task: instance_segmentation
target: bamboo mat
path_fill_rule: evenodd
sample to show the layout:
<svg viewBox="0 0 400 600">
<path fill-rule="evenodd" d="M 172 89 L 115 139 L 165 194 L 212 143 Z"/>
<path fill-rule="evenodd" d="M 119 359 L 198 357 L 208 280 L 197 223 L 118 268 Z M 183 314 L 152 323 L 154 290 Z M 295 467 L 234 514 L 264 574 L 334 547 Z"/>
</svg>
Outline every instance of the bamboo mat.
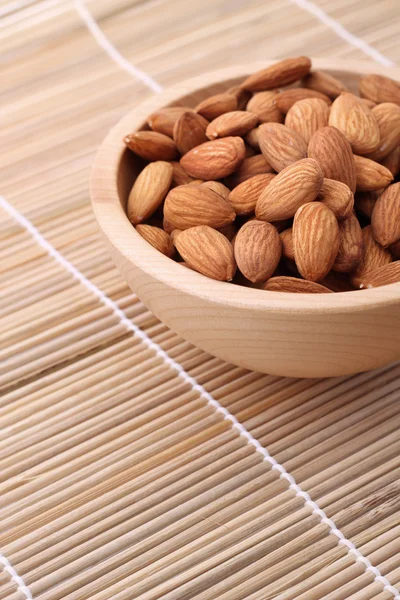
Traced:
<svg viewBox="0 0 400 600">
<path fill-rule="evenodd" d="M 86 4 L 65 0 L 10 0 L 0 2 L 1 91 L 0 204 L 1 283 L 0 444 L 1 481 L 0 598 L 6 600 L 129 600 L 244 600 L 391 600 L 400 597 L 400 364 L 352 377 L 324 380 L 299 380 L 260 375 L 226 364 L 189 345 L 156 320 L 125 285 L 105 250 L 91 212 L 88 194 L 89 170 L 95 151 L 107 131 L 127 110 L 162 87 L 204 71 L 232 63 L 304 54 L 376 61 L 376 66 L 400 62 L 398 0 L 270 1 L 86 0 Z"/>
</svg>

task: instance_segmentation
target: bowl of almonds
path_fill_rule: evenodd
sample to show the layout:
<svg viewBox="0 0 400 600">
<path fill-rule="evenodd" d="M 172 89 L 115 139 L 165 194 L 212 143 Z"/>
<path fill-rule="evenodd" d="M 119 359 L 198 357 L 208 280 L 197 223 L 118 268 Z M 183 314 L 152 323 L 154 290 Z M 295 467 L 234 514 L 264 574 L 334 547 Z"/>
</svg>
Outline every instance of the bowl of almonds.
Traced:
<svg viewBox="0 0 400 600">
<path fill-rule="evenodd" d="M 400 358 L 400 85 L 400 69 L 379 67 L 354 61 L 338 62 L 297 57 L 275 62 L 238 66 L 208 73 L 178 84 L 138 105 L 111 130 L 98 152 L 92 174 L 91 194 L 94 211 L 116 264 L 131 288 L 159 319 L 184 338 L 213 355 L 240 366 L 265 373 L 296 377 L 321 377 L 343 375 L 368 370 Z"/>
</svg>

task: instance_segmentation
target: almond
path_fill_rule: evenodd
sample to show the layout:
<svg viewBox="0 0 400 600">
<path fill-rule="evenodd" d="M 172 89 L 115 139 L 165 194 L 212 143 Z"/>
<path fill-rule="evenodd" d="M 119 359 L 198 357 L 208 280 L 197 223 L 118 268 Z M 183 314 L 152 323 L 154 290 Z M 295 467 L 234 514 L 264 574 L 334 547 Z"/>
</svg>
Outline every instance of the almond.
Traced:
<svg viewBox="0 0 400 600">
<path fill-rule="evenodd" d="M 195 107 L 195 111 L 209 121 L 211 121 L 224 113 L 237 110 L 238 106 L 237 100 L 235 95 L 225 92 L 208 97 Z"/>
<path fill-rule="evenodd" d="M 124 141 L 128 148 L 138 155 L 146 160 L 154 161 L 165 160 L 163 161 L 173 160 L 176 156 L 177 152 L 175 142 L 169 137 L 160 133 L 152 131 L 140 131 L 126 135 Z"/>
<path fill-rule="evenodd" d="M 372 233 L 375 239 L 381 246 L 386 247 L 396 243 L 400 238 L 400 183 L 396 183 L 387 187 L 377 200 L 374 206 L 371 218 Z"/>
<path fill-rule="evenodd" d="M 219 137 L 236 136 L 243 136 L 257 125 L 258 121 L 258 117 L 255 115 L 246 111 L 231 111 L 219 116 L 208 125 L 206 132 L 206 136 L 210 139 L 214 139 Z"/>
<path fill-rule="evenodd" d="M 392 174 L 395 178 L 400 172 L 400 146 L 399 146 L 394 150 L 382 161 L 382 165 L 388 169 Z"/>
<path fill-rule="evenodd" d="M 331 290 L 320 284 L 302 279 L 286 276 L 277 276 L 271 278 L 264 284 L 263 289 L 269 291 L 297 293 L 331 293 Z"/>
<path fill-rule="evenodd" d="M 164 216 L 173 228 L 184 230 L 197 225 L 206 225 L 217 229 L 225 226 L 234 221 L 236 215 L 231 204 L 221 196 L 210 189 L 201 185 L 197 186 L 187 185 L 174 187 L 167 195 L 164 206 Z"/>
<path fill-rule="evenodd" d="M 248 215 L 253 213 L 258 199 L 261 193 L 271 182 L 276 176 L 270 172 L 265 174 L 262 174 L 251 177 L 234 188 L 230 193 L 228 198 L 234 209 L 237 215 Z"/>
<path fill-rule="evenodd" d="M 360 99 L 363 104 L 370 109 L 371 109 L 378 105 L 374 102 L 365 98 L 362 98 Z"/>
<path fill-rule="evenodd" d="M 249 158 L 245 159 L 237 171 L 226 180 L 227 187 L 233 188 L 237 186 L 244 181 L 256 175 L 262 174 L 266 174 L 271 173 L 273 169 L 265 159 L 263 155 L 259 154 Z"/>
<path fill-rule="evenodd" d="M 228 200 L 230 192 L 229 188 L 228 188 L 223 184 L 219 182 L 215 181 L 207 181 L 201 184 L 201 185 L 206 188 L 210 189 L 221 196 L 226 200 Z"/>
<path fill-rule="evenodd" d="M 280 234 L 282 245 L 282 252 L 283 256 L 293 261 L 295 260 L 294 254 L 293 239 L 293 232 L 291 227 L 287 229 L 283 230 Z"/>
<path fill-rule="evenodd" d="M 391 262 L 392 258 L 391 253 L 378 244 L 373 237 L 371 227 L 367 226 L 362 231 L 364 246 L 364 252 L 362 260 L 351 278 L 352 284 L 358 287 L 364 276 L 368 272 L 379 268 Z"/>
<path fill-rule="evenodd" d="M 247 133 L 244 138 L 246 143 L 252 148 L 255 150 L 260 151 L 259 143 L 258 138 L 258 128 L 254 128 Z"/>
<path fill-rule="evenodd" d="M 306 99 L 316 98 L 322 101 L 329 107 L 332 103 L 330 99 L 326 95 L 313 90 L 301 88 L 290 88 L 282 92 L 276 97 L 275 101 L 278 108 L 282 113 L 286 114 L 293 105 L 297 102 Z"/>
<path fill-rule="evenodd" d="M 236 171 L 245 158 L 245 146 L 241 137 L 227 137 L 207 142 L 206 142 L 194 148 L 184 155 L 180 161 L 183 168 L 189 175 L 206 180 L 220 179 L 227 176 Z"/>
<path fill-rule="evenodd" d="M 163 254 L 169 257 L 172 257 L 175 251 L 171 240 L 169 235 L 163 229 L 149 225 L 145 224 L 140 224 L 136 226 L 136 231 L 150 244 L 156 249 Z"/>
<path fill-rule="evenodd" d="M 354 205 L 354 196 L 349 187 L 344 183 L 332 179 L 324 178 L 320 191 L 318 195 L 317 199 L 327 206 L 335 215 L 339 220 L 347 218 L 352 212 Z"/>
<path fill-rule="evenodd" d="M 337 129 L 333 127 L 325 127 L 318 130 L 312 137 L 308 146 L 308 156 L 317 160 L 323 172 L 325 178 L 332 179 L 345 183 L 354 194 L 356 187 L 356 178 L 355 165 L 351 146 L 343 134 Z"/>
<path fill-rule="evenodd" d="M 170 234 L 170 238 L 174 246 L 176 246 L 176 240 L 178 236 L 182 231 L 183 230 L 175 229 L 173 230 L 172 230 Z"/>
<path fill-rule="evenodd" d="M 179 162 L 175 161 L 171 161 L 170 163 L 173 169 L 172 184 L 173 186 L 189 184 L 194 180 L 190 177 L 182 167 Z"/>
<path fill-rule="evenodd" d="M 344 92 L 334 100 L 331 107 L 329 119 L 329 125 L 335 127 L 341 131 L 350 143 L 354 152 L 358 154 L 367 154 L 376 150 L 379 144 L 380 138 L 378 123 L 371 110 L 362 103 L 360 99 L 348 92 Z"/>
<path fill-rule="evenodd" d="M 271 224 L 256 220 L 251 220 L 243 225 L 237 234 L 234 247 L 234 253 L 237 265 L 242 274 L 253 283 L 264 281 L 270 277 L 278 265 L 282 251 L 280 238 L 277 230 Z"/>
<path fill-rule="evenodd" d="M 338 253 L 335 261 L 332 270 L 344 273 L 354 270 L 362 260 L 364 249 L 363 237 L 361 228 L 357 218 L 353 213 L 348 218 L 339 223 L 339 230 L 340 240 Z"/>
<path fill-rule="evenodd" d="M 321 170 L 317 162 L 312 159 L 303 159 L 286 168 L 278 174 L 264 190 L 261 194 L 256 205 L 256 215 L 257 219 L 265 221 L 275 221 L 293 217 L 298 209 L 304 204 L 312 202 L 317 196 L 322 185 L 323 179 Z"/>
<path fill-rule="evenodd" d="M 303 277 L 311 281 L 319 281 L 330 271 L 335 261 L 339 248 L 340 235 L 337 220 L 332 211 L 324 205 L 318 202 L 311 202 L 300 207 L 296 213 L 293 224 L 293 241 L 296 266 Z"/>
<path fill-rule="evenodd" d="M 307 155 L 307 145 L 304 139 L 298 133 L 279 123 L 264 123 L 258 127 L 258 138 L 261 151 L 267 161 L 275 171 L 279 172 L 290 165 L 306 157 Z"/>
<path fill-rule="evenodd" d="M 250 76 L 243 82 L 242 87 L 247 90 L 254 92 L 267 90 L 291 84 L 305 76 L 310 71 L 311 65 L 311 59 L 302 56 L 295 58 L 289 58 L 276 63 Z"/>
<path fill-rule="evenodd" d="M 173 174 L 173 168 L 170 163 L 162 161 L 157 161 L 147 165 L 139 174 L 134 184 L 129 196 L 127 206 L 127 214 L 129 219 L 133 224 L 137 224 L 149 218 L 162 203 L 171 185 Z"/>
<path fill-rule="evenodd" d="M 176 246 L 178 251 L 186 263 L 195 270 L 211 278 L 222 281 L 231 281 L 235 273 L 236 267 L 232 245 L 223 234 L 207 226 L 195 226 L 180 233 L 176 240 Z"/>
<path fill-rule="evenodd" d="M 174 107 L 168 107 L 162 108 L 156 111 L 149 117 L 147 121 L 149 126 L 152 130 L 163 134 L 168 136 L 172 138 L 174 126 L 179 117 L 185 112 L 192 109 L 185 107 L 176 106 Z"/>
<path fill-rule="evenodd" d="M 312 71 L 303 78 L 302 83 L 305 87 L 319 92 L 327 96 L 332 99 L 334 99 L 347 89 L 343 83 L 331 75 L 320 71 Z"/>
<path fill-rule="evenodd" d="M 237 110 L 244 110 L 248 102 L 251 97 L 251 93 L 243 89 L 239 84 L 228 89 L 227 93 L 232 95 L 236 98 L 237 102 Z"/>
<path fill-rule="evenodd" d="M 395 283 L 400 282 L 400 260 L 398 260 L 372 271 L 366 273 L 360 282 L 359 286 L 361 289 L 378 287 Z"/>
<path fill-rule="evenodd" d="M 380 162 L 385 158 L 400 145 L 400 106 L 393 103 L 383 103 L 374 107 L 371 111 L 377 121 L 380 134 L 380 142 L 378 147 L 373 153 L 368 155 L 368 158 Z"/>
<path fill-rule="evenodd" d="M 311 138 L 317 130 L 322 128 L 328 125 L 329 115 L 330 110 L 325 101 L 315 98 L 309 98 L 298 101 L 288 110 L 285 121 L 285 125 L 290 129 L 297 132 L 308 144 Z"/>
<path fill-rule="evenodd" d="M 173 132 L 173 138 L 179 152 L 183 155 L 193 148 L 207 141 L 206 132 L 208 121 L 198 114 L 192 111 L 188 111 L 181 114 L 175 124 Z"/>
<path fill-rule="evenodd" d="M 354 159 L 356 168 L 356 185 L 358 191 L 365 191 L 378 190 L 382 188 L 386 188 L 391 182 L 393 179 L 392 173 L 387 168 L 376 162 L 365 157 L 354 155 Z"/>
<path fill-rule="evenodd" d="M 357 211 L 368 218 L 371 218 L 373 208 L 382 190 L 375 190 L 377 191 L 361 192 L 357 192 L 355 198 L 355 206 Z"/>
<path fill-rule="evenodd" d="M 284 123 L 284 116 L 277 106 L 275 100 L 279 93 L 277 90 L 271 90 L 257 93 L 251 98 L 246 107 L 246 110 L 256 115 L 261 122 L 262 123 L 273 122 Z"/>
<path fill-rule="evenodd" d="M 169 234 L 171 234 L 175 228 L 174 227 L 166 218 L 164 214 L 162 226 L 164 230 Z"/>
<path fill-rule="evenodd" d="M 392 102 L 400 105 L 400 87 L 399 83 L 388 77 L 376 74 L 372 74 L 361 77 L 359 87 L 360 95 L 364 98 L 371 100 L 376 103 Z"/>
<path fill-rule="evenodd" d="M 400 259 L 400 240 L 394 244 L 390 246 L 390 251 L 393 257 L 397 259 Z"/>
</svg>

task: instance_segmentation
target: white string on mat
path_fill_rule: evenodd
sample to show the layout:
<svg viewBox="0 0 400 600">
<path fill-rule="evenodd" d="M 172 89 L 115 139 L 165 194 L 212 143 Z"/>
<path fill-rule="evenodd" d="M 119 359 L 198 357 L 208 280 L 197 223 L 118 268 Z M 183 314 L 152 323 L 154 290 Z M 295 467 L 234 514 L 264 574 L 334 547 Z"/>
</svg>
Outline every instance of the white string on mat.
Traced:
<svg viewBox="0 0 400 600">
<path fill-rule="evenodd" d="M 400 593 L 380 572 L 356 547 L 336 526 L 334 522 L 326 514 L 296 482 L 293 476 L 287 472 L 284 466 L 277 462 L 252 434 L 248 431 L 228 409 L 223 406 L 193 377 L 186 372 L 182 365 L 169 356 L 167 352 L 127 317 L 123 310 L 108 296 L 82 273 L 51 244 L 40 232 L 33 223 L 17 210 L 4 198 L 0 196 L 0 206 L 32 235 L 34 239 L 78 281 L 84 285 L 105 305 L 109 307 L 127 329 L 131 331 L 158 356 L 176 372 L 178 376 L 194 390 L 225 419 L 231 422 L 234 429 L 263 456 L 264 461 L 268 462 L 272 468 L 280 473 L 280 477 L 289 483 L 289 489 L 293 490 L 297 496 L 303 498 L 305 503 L 329 528 L 329 533 L 336 536 L 341 544 L 348 548 L 349 553 L 353 554 L 357 561 L 362 563 L 365 567 L 366 571 L 370 571 L 383 586 L 385 591 L 392 593 L 395 600 L 400 600 Z"/>
<path fill-rule="evenodd" d="M 8 560 L 4 555 L 0 553 L 0 562 L 3 566 L 5 571 L 8 572 L 12 579 L 16 584 L 20 592 L 24 594 L 27 600 L 33 600 L 32 594 L 29 588 L 25 584 L 23 580 L 17 573 Z"/>
</svg>

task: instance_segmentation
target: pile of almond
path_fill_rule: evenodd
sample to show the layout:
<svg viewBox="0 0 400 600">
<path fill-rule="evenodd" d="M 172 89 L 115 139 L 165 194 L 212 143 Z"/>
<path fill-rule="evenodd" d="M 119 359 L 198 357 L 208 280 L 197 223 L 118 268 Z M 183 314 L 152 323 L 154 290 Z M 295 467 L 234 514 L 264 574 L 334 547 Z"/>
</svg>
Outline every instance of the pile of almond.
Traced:
<svg viewBox="0 0 400 600">
<path fill-rule="evenodd" d="M 400 84 L 382 75 L 362 76 L 359 83 L 360 97 L 348 92 L 342 82 L 328 74 L 311 70 L 311 62 L 306 56 L 284 60 L 250 76 L 237 86 L 204 100 L 194 108 L 172 106 L 159 110 L 148 118 L 149 129 L 129 134 L 124 140 L 129 149 L 143 159 L 143 168 L 134 183 L 127 205 L 127 215 L 139 234 L 160 252 L 211 278 L 276 291 L 321 293 L 338 292 L 378 286 L 400 281 L 400 184 L 394 181 L 400 171 Z"/>
</svg>

